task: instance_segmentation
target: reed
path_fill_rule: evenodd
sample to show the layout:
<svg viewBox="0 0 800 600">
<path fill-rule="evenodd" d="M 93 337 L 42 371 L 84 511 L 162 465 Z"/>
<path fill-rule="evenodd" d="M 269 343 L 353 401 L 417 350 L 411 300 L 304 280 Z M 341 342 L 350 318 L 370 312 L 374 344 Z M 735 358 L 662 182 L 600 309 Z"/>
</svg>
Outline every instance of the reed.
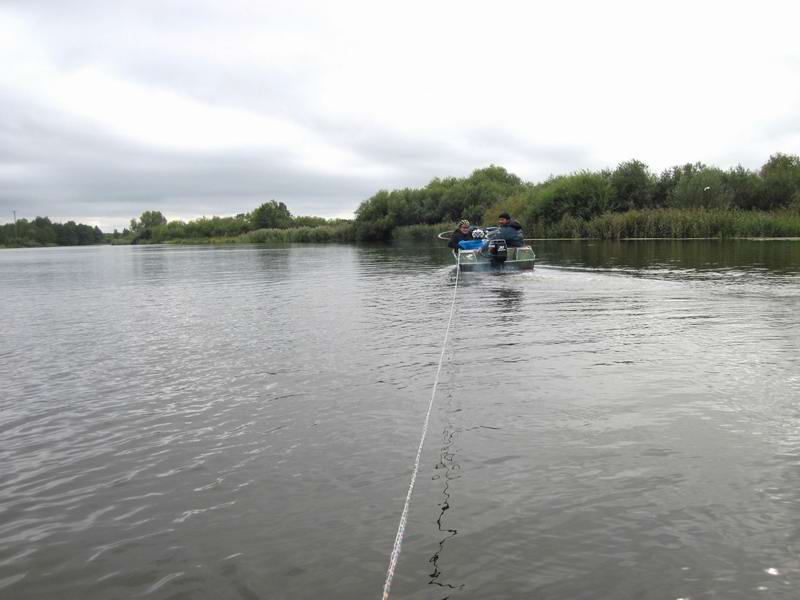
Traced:
<svg viewBox="0 0 800 600">
<path fill-rule="evenodd" d="M 537 237 L 560 238 L 624 239 L 637 238 L 717 238 L 722 239 L 756 237 L 800 237 L 800 214 L 788 211 L 772 212 L 714 209 L 668 209 L 633 210 L 622 213 L 605 213 L 587 220 L 567 215 L 554 224 L 534 223 L 531 232 L 525 232 Z"/>
<path fill-rule="evenodd" d="M 306 243 L 351 242 L 355 240 L 354 228 L 351 222 L 332 225 L 325 225 L 313 227 L 299 227 L 288 229 L 260 229 L 242 234 L 232 239 L 235 243 Z"/>
</svg>

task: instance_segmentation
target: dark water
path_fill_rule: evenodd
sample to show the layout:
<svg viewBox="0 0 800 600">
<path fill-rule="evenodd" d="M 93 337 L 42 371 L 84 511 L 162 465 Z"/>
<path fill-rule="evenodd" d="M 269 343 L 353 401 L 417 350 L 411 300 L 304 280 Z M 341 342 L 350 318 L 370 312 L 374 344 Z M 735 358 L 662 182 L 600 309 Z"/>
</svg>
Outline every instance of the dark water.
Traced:
<svg viewBox="0 0 800 600">
<path fill-rule="evenodd" d="M 199 598 L 379 598 L 440 351 L 454 277 L 446 250 L 432 247 L 297 246 L 288 249 L 119 247 L 2 251 L 0 260 L 0 599 Z M 536 272 L 501 277 L 472 274 L 461 278 L 451 335 L 392 596 L 399 599 L 797 598 L 800 575 L 800 242 L 717 242 L 539 243 Z"/>
</svg>

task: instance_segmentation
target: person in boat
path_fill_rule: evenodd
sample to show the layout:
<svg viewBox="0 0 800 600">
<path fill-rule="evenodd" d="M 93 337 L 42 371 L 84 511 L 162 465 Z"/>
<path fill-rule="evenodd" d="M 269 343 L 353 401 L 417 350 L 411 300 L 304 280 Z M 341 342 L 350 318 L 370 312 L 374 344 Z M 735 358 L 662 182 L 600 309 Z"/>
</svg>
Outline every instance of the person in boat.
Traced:
<svg viewBox="0 0 800 600">
<path fill-rule="evenodd" d="M 488 239 L 504 239 L 509 247 L 522 247 L 524 244 L 524 237 L 520 223 L 510 217 L 509 213 L 503 212 L 498 217 L 498 228 L 492 231 L 487 235 Z"/>
<path fill-rule="evenodd" d="M 447 246 L 455 250 L 459 249 L 459 242 L 464 241 L 473 241 L 472 228 L 468 220 L 461 220 L 456 228 L 451 235 Z"/>
</svg>

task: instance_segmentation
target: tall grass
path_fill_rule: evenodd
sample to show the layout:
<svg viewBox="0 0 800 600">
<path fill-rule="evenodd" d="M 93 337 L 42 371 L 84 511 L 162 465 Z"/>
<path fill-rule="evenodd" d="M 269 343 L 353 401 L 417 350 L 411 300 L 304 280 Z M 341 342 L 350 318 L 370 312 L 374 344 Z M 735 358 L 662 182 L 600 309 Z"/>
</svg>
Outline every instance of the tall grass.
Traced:
<svg viewBox="0 0 800 600">
<path fill-rule="evenodd" d="M 331 225 L 298 227 L 289 229 L 260 229 L 244 233 L 237 236 L 221 236 L 211 237 L 166 239 L 163 243 L 182 245 L 215 244 L 252 244 L 275 243 L 327 243 L 332 242 L 345 243 L 355 241 L 354 228 L 352 222 L 347 222 Z"/>
<path fill-rule="evenodd" d="M 653 209 L 649 210 L 633 210 L 622 213 L 605 213 L 587 220 L 567 215 L 554 224 L 533 223 L 533 231 L 525 231 L 528 237 L 613 239 L 636 238 L 721 238 L 766 237 L 800 237 L 800 214 L 789 212 L 770 212 L 712 209 Z"/>
<path fill-rule="evenodd" d="M 242 234 L 232 239 L 239 243 L 290 243 L 294 242 L 303 243 L 348 242 L 355 241 L 355 234 L 353 224 L 349 222 L 332 225 L 324 225 L 313 227 L 299 227 L 287 229 L 261 229 Z"/>
</svg>

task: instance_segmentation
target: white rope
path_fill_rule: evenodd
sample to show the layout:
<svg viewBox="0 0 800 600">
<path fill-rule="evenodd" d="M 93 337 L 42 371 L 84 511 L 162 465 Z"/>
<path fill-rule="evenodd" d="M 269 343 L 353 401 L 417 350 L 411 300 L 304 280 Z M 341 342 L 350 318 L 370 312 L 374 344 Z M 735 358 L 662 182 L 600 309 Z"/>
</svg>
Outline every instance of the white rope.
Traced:
<svg viewBox="0 0 800 600">
<path fill-rule="evenodd" d="M 454 311 L 457 290 L 460 271 L 460 252 L 457 256 L 456 277 L 450 311 L 439 361 L 429 404 L 427 411 L 415 460 L 411 479 L 400 520 L 390 559 L 387 575 L 383 591 L 382 600 L 388 600 L 389 592 L 394 575 L 396 565 L 399 557 L 414 487 L 419 468 L 422 451 L 429 424 L 430 417 L 435 397 Z"/>
</svg>

